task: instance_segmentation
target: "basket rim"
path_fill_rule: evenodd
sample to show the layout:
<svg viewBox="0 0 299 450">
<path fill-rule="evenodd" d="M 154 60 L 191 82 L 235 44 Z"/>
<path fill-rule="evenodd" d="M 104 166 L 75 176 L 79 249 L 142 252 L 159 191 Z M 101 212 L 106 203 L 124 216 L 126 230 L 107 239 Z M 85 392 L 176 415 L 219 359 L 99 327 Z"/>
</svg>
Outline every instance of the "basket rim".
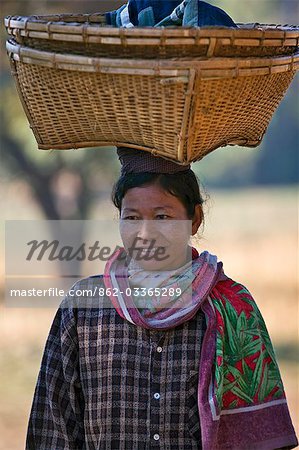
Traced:
<svg viewBox="0 0 299 450">
<path fill-rule="evenodd" d="M 299 46 L 299 25 L 285 25 L 250 23 L 238 23 L 239 28 L 222 27 L 218 26 L 194 27 L 147 27 L 119 28 L 107 25 L 103 26 L 98 26 L 99 23 L 105 22 L 104 13 L 94 13 L 92 14 L 82 14 L 76 15 L 72 14 L 50 15 L 39 16 L 35 15 L 31 16 L 6 16 L 4 19 L 5 26 L 9 34 L 17 34 L 27 37 L 31 37 L 30 33 L 37 32 L 44 33 L 39 36 L 31 36 L 46 39 L 56 39 L 60 36 L 53 36 L 53 33 L 58 34 L 81 36 L 83 42 L 90 36 L 96 36 L 100 37 L 105 36 L 127 38 L 126 44 L 130 45 L 130 37 L 135 38 L 139 37 L 146 38 L 179 38 L 186 39 L 203 37 L 210 38 L 231 38 L 234 45 L 234 40 L 238 38 L 243 39 L 273 39 L 272 45 L 277 46 L 283 45 L 283 42 L 274 42 L 275 39 L 285 40 L 290 38 L 295 41 L 287 43 L 291 46 Z"/>
<path fill-rule="evenodd" d="M 11 39 L 6 44 L 7 50 L 11 59 L 28 64 L 39 65 L 57 69 L 86 72 L 109 73 L 123 73 L 139 75 L 152 75 L 168 77 L 182 77 L 181 82 L 187 82 L 184 77 L 188 77 L 190 70 L 199 70 L 202 78 L 227 78 L 231 76 L 269 75 L 273 73 L 299 70 L 299 50 L 293 55 L 269 57 L 223 57 L 203 58 L 204 59 L 186 57 L 186 58 L 159 59 L 149 60 L 150 59 L 125 58 L 92 57 L 79 55 L 64 54 L 41 50 L 34 49 L 21 45 Z"/>
</svg>

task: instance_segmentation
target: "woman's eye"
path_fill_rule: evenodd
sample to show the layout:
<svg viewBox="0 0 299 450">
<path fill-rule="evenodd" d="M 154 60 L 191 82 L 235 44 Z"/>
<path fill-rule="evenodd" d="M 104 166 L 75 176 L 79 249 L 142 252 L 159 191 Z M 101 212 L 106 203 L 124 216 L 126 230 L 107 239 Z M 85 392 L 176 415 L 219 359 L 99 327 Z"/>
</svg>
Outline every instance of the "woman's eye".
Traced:
<svg viewBox="0 0 299 450">
<path fill-rule="evenodd" d="M 164 220 L 169 218 L 171 217 L 165 214 L 160 214 L 155 217 L 160 220 Z"/>
<path fill-rule="evenodd" d="M 127 216 L 123 218 L 121 219 L 123 220 L 136 220 L 140 219 L 136 216 Z"/>
<path fill-rule="evenodd" d="M 160 214 L 155 216 L 155 219 L 161 220 L 170 219 L 171 217 L 165 214 Z M 120 219 L 123 220 L 133 220 L 131 221 L 136 220 L 142 220 L 137 216 L 127 216 Z"/>
</svg>

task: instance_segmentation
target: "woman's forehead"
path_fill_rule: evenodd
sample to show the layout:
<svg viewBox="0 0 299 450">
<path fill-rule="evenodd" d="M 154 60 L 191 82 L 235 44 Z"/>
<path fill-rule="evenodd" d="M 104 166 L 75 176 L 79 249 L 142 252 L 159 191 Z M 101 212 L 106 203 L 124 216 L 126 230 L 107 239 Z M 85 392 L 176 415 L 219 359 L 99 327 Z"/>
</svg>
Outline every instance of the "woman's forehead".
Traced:
<svg viewBox="0 0 299 450">
<path fill-rule="evenodd" d="M 154 210 L 162 207 L 164 208 L 173 209 L 180 205 L 181 201 L 175 196 L 165 190 L 161 186 L 154 184 L 150 185 L 132 188 L 127 191 L 123 199 L 122 206 L 123 209 L 135 209 L 141 206 L 145 207 L 149 207 Z"/>
<path fill-rule="evenodd" d="M 151 185 L 135 187 L 128 190 L 125 195 L 123 200 L 127 202 L 138 200 L 142 202 L 146 201 L 148 203 L 158 202 L 159 205 L 163 200 L 164 204 L 166 201 L 169 205 L 173 205 L 173 200 L 178 199 L 173 195 L 164 189 L 160 186 L 156 184 L 151 184 Z"/>
</svg>

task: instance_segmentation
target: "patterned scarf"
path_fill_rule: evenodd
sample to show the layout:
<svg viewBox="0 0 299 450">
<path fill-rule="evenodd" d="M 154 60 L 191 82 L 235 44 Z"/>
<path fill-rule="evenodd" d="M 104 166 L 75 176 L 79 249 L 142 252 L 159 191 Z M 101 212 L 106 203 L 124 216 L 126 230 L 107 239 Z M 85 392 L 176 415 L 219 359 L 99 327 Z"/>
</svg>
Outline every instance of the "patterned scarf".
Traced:
<svg viewBox="0 0 299 450">
<path fill-rule="evenodd" d="M 299 444 L 291 421 L 284 389 L 272 344 L 262 316 L 254 300 L 248 290 L 242 285 L 233 281 L 224 274 L 221 261 L 217 263 L 217 257 L 205 252 L 200 254 L 192 248 L 192 269 L 183 266 L 176 271 L 174 281 L 168 273 L 158 281 L 159 288 L 179 285 L 184 287 L 184 281 L 192 282 L 192 297 L 182 288 L 182 299 L 175 299 L 170 296 L 163 300 L 162 310 L 160 297 L 150 299 L 151 303 L 140 312 L 130 295 L 135 283 L 130 286 L 128 276 L 136 274 L 140 276 L 135 285 L 149 284 L 148 273 L 141 277 L 136 266 L 124 264 L 124 259 L 118 257 L 124 254 L 124 249 L 119 249 L 107 262 L 104 273 L 105 286 L 119 295 L 110 295 L 111 302 L 121 317 L 138 326 L 150 329 L 165 330 L 172 328 L 192 318 L 201 307 L 207 322 L 207 327 L 202 346 L 199 370 L 198 405 L 202 445 L 203 450 L 221 450 L 225 448 L 233 450 L 271 450 L 281 448 L 294 448 Z"/>
<path fill-rule="evenodd" d="M 104 279 L 106 285 L 118 295 L 110 296 L 113 305 L 121 317 L 125 318 L 135 325 L 160 330 L 170 329 L 192 318 L 198 310 L 202 302 L 213 287 L 222 269 L 222 263 L 217 263 L 217 257 L 210 254 L 206 251 L 199 255 L 196 249 L 192 247 L 192 263 L 188 263 L 177 270 L 164 273 L 155 272 L 149 273 L 140 271 L 134 263 L 126 264 L 125 257 L 125 249 L 119 249 L 114 253 L 105 266 Z M 134 282 L 130 285 L 129 270 L 131 275 L 139 273 L 139 284 Z M 154 285 L 155 278 L 159 277 L 159 282 Z M 143 282 L 140 282 L 142 276 Z M 155 296 L 155 287 L 157 292 Z"/>
</svg>

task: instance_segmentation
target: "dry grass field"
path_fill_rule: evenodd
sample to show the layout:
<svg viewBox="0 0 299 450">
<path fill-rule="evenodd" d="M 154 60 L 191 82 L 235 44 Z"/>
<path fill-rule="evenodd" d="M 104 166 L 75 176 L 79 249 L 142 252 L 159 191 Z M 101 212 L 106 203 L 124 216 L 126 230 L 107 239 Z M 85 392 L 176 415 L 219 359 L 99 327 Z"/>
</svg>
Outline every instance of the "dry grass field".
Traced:
<svg viewBox="0 0 299 450">
<path fill-rule="evenodd" d="M 197 248 L 217 255 L 223 262 L 226 274 L 245 285 L 253 295 L 261 310 L 276 350 L 294 425 L 296 427 L 299 421 L 298 406 L 298 286 L 297 282 L 298 256 L 298 198 L 296 189 L 254 189 L 230 192 L 217 191 L 210 193 L 210 199 L 207 210 L 204 234 L 196 243 Z M 7 308 L 2 304 L 0 330 L 1 335 L 0 348 L 1 353 L 0 420 L 1 450 L 19 450 L 23 449 L 29 411 L 44 345 L 54 313 L 53 308 L 44 310 Z M 23 205 L 22 191 L 18 196 L 14 190 L 12 199 L 7 191 L 2 210 L 6 218 L 20 218 L 20 211 L 17 217 L 14 212 Z M 113 217 L 114 212 L 108 201 L 94 211 L 94 218 L 102 218 L 105 210 L 107 219 Z M 22 212 L 22 219 L 36 217 L 36 210 L 28 205 L 26 212 Z"/>
</svg>

